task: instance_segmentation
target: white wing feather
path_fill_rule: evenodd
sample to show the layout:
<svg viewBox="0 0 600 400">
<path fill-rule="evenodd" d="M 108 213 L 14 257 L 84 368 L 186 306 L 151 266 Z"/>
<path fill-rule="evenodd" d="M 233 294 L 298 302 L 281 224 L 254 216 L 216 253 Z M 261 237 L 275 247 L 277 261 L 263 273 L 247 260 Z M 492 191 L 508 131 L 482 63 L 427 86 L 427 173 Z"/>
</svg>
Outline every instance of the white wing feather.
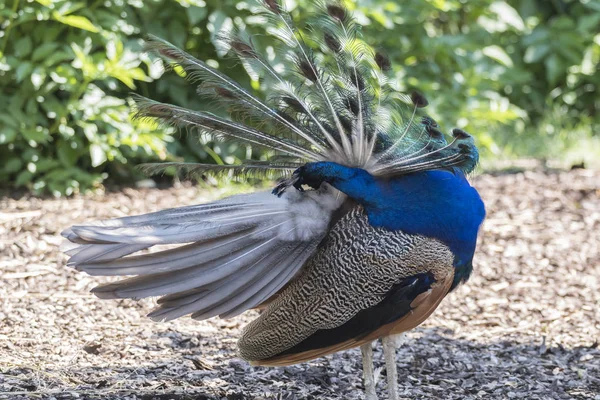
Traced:
<svg viewBox="0 0 600 400">
<path fill-rule="evenodd" d="M 66 239 L 65 251 L 70 257 L 68 265 L 92 275 L 117 276 L 134 276 L 117 282 L 98 286 L 92 291 L 101 298 L 138 298 L 161 296 L 158 307 L 149 315 L 155 320 L 168 320 L 189 314 L 198 319 L 205 319 L 218 315 L 230 317 L 257 306 L 274 294 L 292 279 L 314 252 L 327 231 L 333 211 L 341 205 L 345 197 L 326 184 L 318 191 L 287 191 L 280 197 L 264 192 L 233 196 L 213 203 L 176 208 L 143 215 L 102 221 L 86 225 L 76 225 L 61 233 Z M 169 249 L 148 253 L 139 253 L 156 245 L 171 245 Z"/>
</svg>

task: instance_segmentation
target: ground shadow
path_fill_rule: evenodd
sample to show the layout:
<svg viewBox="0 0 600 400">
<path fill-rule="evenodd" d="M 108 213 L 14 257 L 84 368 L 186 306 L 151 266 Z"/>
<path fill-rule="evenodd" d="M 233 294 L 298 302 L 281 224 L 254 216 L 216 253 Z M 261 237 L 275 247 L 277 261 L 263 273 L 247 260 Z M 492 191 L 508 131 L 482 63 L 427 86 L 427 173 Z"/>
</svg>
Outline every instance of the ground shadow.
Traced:
<svg viewBox="0 0 600 400">
<path fill-rule="evenodd" d="M 35 371 L 5 369 L 0 382 L 4 386 L 13 377 L 31 374 L 32 378 L 29 385 L 19 384 L 0 394 L 0 398 L 12 399 L 39 398 L 76 399 L 122 399 L 126 397 L 138 399 L 208 400 L 217 399 L 359 399 L 362 395 L 360 352 L 356 350 L 341 353 L 309 363 L 281 368 L 253 367 L 234 357 L 231 351 L 217 349 L 219 356 L 207 353 L 202 345 L 202 338 L 170 332 L 164 332 L 157 335 L 161 339 L 170 339 L 173 350 L 170 358 L 154 360 L 148 365 L 128 368 L 99 368 L 92 366 L 70 370 L 72 385 L 60 387 L 50 380 L 35 382 Z M 513 340 L 500 340 L 488 343 L 456 339 L 451 331 L 433 328 L 417 330 L 398 351 L 400 393 L 403 398 L 436 399 L 501 399 L 514 398 L 537 399 L 598 399 L 600 395 L 600 350 L 597 342 L 586 347 L 565 348 L 561 346 L 546 346 L 543 340 L 538 343 L 523 343 Z M 380 346 L 375 346 L 375 368 L 383 368 L 384 364 Z M 385 397 L 385 370 L 381 370 L 381 375 L 378 391 Z M 60 371 L 47 371 L 49 376 Z"/>
</svg>

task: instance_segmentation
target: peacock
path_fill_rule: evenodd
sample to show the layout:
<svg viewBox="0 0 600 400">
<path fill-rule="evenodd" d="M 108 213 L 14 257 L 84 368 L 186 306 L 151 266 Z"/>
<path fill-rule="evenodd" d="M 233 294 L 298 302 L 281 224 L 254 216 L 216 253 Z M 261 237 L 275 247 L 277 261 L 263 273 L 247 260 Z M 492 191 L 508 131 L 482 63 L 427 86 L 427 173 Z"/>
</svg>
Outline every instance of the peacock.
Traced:
<svg viewBox="0 0 600 400">
<path fill-rule="evenodd" d="M 417 90 L 402 91 L 391 75 L 391 61 L 384 51 L 375 51 L 362 40 L 359 26 L 348 9 L 336 1 L 322 2 L 308 23 L 308 30 L 299 29 L 280 0 L 263 0 L 255 12 L 264 20 L 281 64 L 273 65 L 273 58 L 258 51 L 251 36 L 236 27 L 218 35 L 219 45 L 272 88 L 264 101 L 231 78 L 157 36 L 147 39 L 147 50 L 162 59 L 165 65 L 179 68 L 197 87 L 198 95 L 228 110 L 230 118 L 136 97 L 136 117 L 149 119 L 193 133 L 264 150 L 263 160 L 248 159 L 238 165 L 177 163 L 145 164 L 142 169 L 153 174 L 171 166 L 196 176 L 276 179 L 272 190 L 236 195 L 210 203 L 174 208 L 152 213 L 73 226 L 62 233 L 68 243 L 68 266 L 95 276 L 130 276 L 122 280 L 94 287 L 93 294 L 103 299 L 160 297 L 149 317 L 157 321 L 166 321 L 188 315 L 199 321 L 213 317 L 230 318 L 251 309 L 261 309 L 260 315 L 245 327 L 236 347 L 240 357 L 259 366 L 282 366 L 306 361 L 360 346 L 367 399 L 376 399 L 371 343 L 382 338 L 390 398 L 398 399 L 398 380 L 395 360 L 397 335 L 418 326 L 435 310 L 445 296 L 470 277 L 478 232 L 486 213 L 483 202 L 467 179 L 480 159 L 473 137 L 457 127 L 448 136 L 424 110 L 429 101 Z"/>
</svg>

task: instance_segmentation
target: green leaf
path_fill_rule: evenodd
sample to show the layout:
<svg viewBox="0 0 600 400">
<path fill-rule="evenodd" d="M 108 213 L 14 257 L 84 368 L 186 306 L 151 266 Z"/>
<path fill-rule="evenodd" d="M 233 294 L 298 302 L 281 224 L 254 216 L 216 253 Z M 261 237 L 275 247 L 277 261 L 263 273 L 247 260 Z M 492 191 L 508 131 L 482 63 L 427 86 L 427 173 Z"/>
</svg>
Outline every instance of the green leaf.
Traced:
<svg viewBox="0 0 600 400">
<path fill-rule="evenodd" d="M 563 57 L 562 58 L 566 61 L 567 61 L 571 64 L 580 64 L 582 60 L 583 56 L 583 52 L 574 50 L 573 48 L 563 46 L 559 46 L 557 50 Z"/>
<path fill-rule="evenodd" d="M 60 166 L 59 162 L 55 160 L 46 158 L 44 158 L 36 162 L 36 172 L 38 173 L 45 172 L 56 167 Z"/>
<path fill-rule="evenodd" d="M 17 135 L 17 130 L 14 128 L 8 127 L 4 127 L 0 132 L 0 144 L 5 144 L 13 142 Z"/>
<path fill-rule="evenodd" d="M 15 71 L 16 82 L 18 83 L 22 82 L 25 78 L 31 71 L 33 69 L 33 65 L 28 62 L 24 62 L 18 66 Z"/>
<path fill-rule="evenodd" d="M 583 6 L 588 8 L 592 10 L 600 12 L 600 1 L 596 0 L 594 0 L 590 1 L 582 2 Z"/>
<path fill-rule="evenodd" d="M 65 112 L 65 108 L 66 104 L 58 99 L 54 96 L 50 94 L 46 95 L 44 100 L 41 104 L 41 106 L 46 113 L 50 114 L 49 117 L 53 119 L 60 115 L 61 115 Z"/>
<path fill-rule="evenodd" d="M 31 37 L 27 36 L 16 41 L 15 46 L 15 55 L 20 58 L 25 58 L 31 52 L 32 48 L 32 42 Z"/>
<path fill-rule="evenodd" d="M 17 187 L 23 186 L 32 181 L 33 175 L 30 171 L 26 170 L 24 170 L 18 174 L 14 182 L 14 186 Z"/>
<path fill-rule="evenodd" d="M 551 85 L 555 85 L 559 79 L 565 72 L 559 58 L 556 54 L 552 54 L 551 56 L 547 58 L 545 62 L 546 70 L 546 74 L 547 80 Z"/>
<path fill-rule="evenodd" d="M 102 164 L 106 161 L 107 161 L 107 157 L 105 152 L 102 147 L 98 144 L 91 144 L 90 147 L 90 151 L 91 161 L 92 167 L 96 167 Z"/>
<path fill-rule="evenodd" d="M 0 114 L 0 122 L 4 122 L 7 126 L 15 128 L 18 128 L 19 124 L 16 118 L 13 116 L 9 114 Z"/>
<path fill-rule="evenodd" d="M 222 32 L 230 30 L 233 26 L 233 22 L 231 18 L 227 16 L 223 11 L 217 10 L 210 15 L 209 18 L 208 28 L 210 32 L 210 37 L 211 41 L 217 48 L 219 56 L 225 56 L 225 49 L 222 49 L 221 46 L 217 46 L 217 42 L 219 41 L 219 36 Z"/>
<path fill-rule="evenodd" d="M 524 61 L 531 64 L 540 61 L 550 50 L 550 45 L 544 43 L 542 44 L 538 44 L 530 46 L 527 49 L 524 57 Z"/>
<path fill-rule="evenodd" d="M 116 71 L 112 76 L 113 76 L 119 80 L 131 89 L 135 89 L 136 88 L 133 80 L 131 77 L 120 71 Z"/>
<path fill-rule="evenodd" d="M 22 130 L 22 134 L 25 139 L 33 141 L 37 143 L 46 142 L 48 138 L 47 132 L 42 128 L 41 127 L 38 127 L 34 128 L 29 128 Z"/>
<path fill-rule="evenodd" d="M 19 158 L 10 158 L 4 165 L 2 169 L 3 173 L 10 174 L 15 173 L 22 169 L 23 163 Z"/>
<path fill-rule="evenodd" d="M 97 125 L 90 123 L 85 123 L 81 122 L 80 125 L 83 129 L 84 134 L 88 141 L 93 142 L 97 140 L 98 130 L 98 129 Z"/>
<path fill-rule="evenodd" d="M 492 59 L 500 63 L 509 68 L 513 68 L 513 62 L 509 55 L 500 47 L 496 45 L 492 45 L 486 47 L 482 50 L 483 54 Z"/>
<path fill-rule="evenodd" d="M 179 47 L 184 47 L 187 33 L 183 26 L 177 21 L 173 21 L 169 26 L 169 31 L 170 37 L 172 42 Z"/>
<path fill-rule="evenodd" d="M 525 46 L 530 46 L 537 43 L 545 43 L 549 42 L 549 38 L 551 34 L 549 30 L 543 25 L 538 25 L 531 34 L 527 35 L 528 36 L 523 37 L 522 42 Z"/>
<path fill-rule="evenodd" d="M 122 56 L 123 50 L 123 43 L 120 41 L 110 40 L 106 45 L 106 52 L 108 60 L 112 61 L 116 61 Z"/>
<path fill-rule="evenodd" d="M 57 145 L 57 154 L 59 159 L 64 166 L 69 167 L 74 166 L 79 156 L 77 149 L 72 146 L 76 144 L 76 142 L 60 140 Z"/>
<path fill-rule="evenodd" d="M 520 31 L 523 31 L 525 28 L 525 24 L 523 20 L 517 11 L 511 6 L 507 2 L 501 1 L 494 1 L 490 6 L 490 10 L 496 13 L 498 17 L 498 19 Z"/>
<path fill-rule="evenodd" d="M 100 32 L 100 29 L 95 26 L 88 18 L 82 16 L 70 15 L 65 16 L 60 14 L 57 12 L 53 12 L 52 15 L 54 19 L 66 25 L 67 25 L 84 30 L 95 33 Z"/>
<path fill-rule="evenodd" d="M 593 31 L 594 30 L 598 31 L 598 27 L 600 23 L 600 13 L 592 13 L 594 14 L 584 16 L 579 19 L 577 27 L 577 30 L 585 34 L 589 31 Z"/>
<path fill-rule="evenodd" d="M 44 59 L 53 53 L 54 51 L 58 46 L 58 44 L 54 42 L 45 42 L 33 51 L 31 59 L 35 62 Z"/>
<path fill-rule="evenodd" d="M 186 9 L 186 12 L 190 21 L 191 25 L 196 25 L 200 22 L 205 19 L 207 15 L 207 11 L 206 7 L 203 7 L 191 6 Z"/>
<path fill-rule="evenodd" d="M 134 68 L 127 71 L 129 72 L 129 76 L 133 79 L 143 81 L 148 81 L 148 77 L 144 71 L 140 68 Z"/>
<path fill-rule="evenodd" d="M 73 55 L 61 50 L 54 52 L 44 59 L 44 65 L 47 66 L 51 66 L 59 63 L 66 60 L 71 60 L 73 57 Z"/>
<path fill-rule="evenodd" d="M 44 69 L 40 67 L 38 67 L 32 72 L 31 77 L 31 81 L 35 89 L 36 90 L 37 90 L 41 87 L 45 80 L 47 75 Z"/>
</svg>

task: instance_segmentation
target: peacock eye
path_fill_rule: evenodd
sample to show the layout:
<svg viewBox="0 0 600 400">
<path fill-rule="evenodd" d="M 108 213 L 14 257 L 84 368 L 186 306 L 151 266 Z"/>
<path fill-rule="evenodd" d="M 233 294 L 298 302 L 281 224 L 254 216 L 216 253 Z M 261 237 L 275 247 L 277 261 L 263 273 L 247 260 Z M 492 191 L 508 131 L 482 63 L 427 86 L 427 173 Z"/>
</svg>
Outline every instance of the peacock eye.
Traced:
<svg viewBox="0 0 600 400">
<path fill-rule="evenodd" d="M 459 128 L 454 128 L 452 131 L 452 135 L 457 139 L 466 139 L 471 137 L 471 135 Z"/>
<path fill-rule="evenodd" d="M 421 118 L 421 123 L 426 126 L 429 127 L 435 128 L 439 128 L 439 126 L 435 120 L 429 116 L 426 115 Z"/>
<path fill-rule="evenodd" d="M 411 100 L 415 106 L 416 107 L 418 108 L 422 108 L 427 107 L 429 103 L 425 96 L 421 93 L 420 92 L 415 90 L 411 94 Z"/>
<path fill-rule="evenodd" d="M 375 55 L 375 61 L 378 66 L 382 71 L 386 72 L 390 70 L 391 70 L 391 62 L 389 58 L 386 54 L 384 54 L 381 52 L 377 52 Z"/>
</svg>

